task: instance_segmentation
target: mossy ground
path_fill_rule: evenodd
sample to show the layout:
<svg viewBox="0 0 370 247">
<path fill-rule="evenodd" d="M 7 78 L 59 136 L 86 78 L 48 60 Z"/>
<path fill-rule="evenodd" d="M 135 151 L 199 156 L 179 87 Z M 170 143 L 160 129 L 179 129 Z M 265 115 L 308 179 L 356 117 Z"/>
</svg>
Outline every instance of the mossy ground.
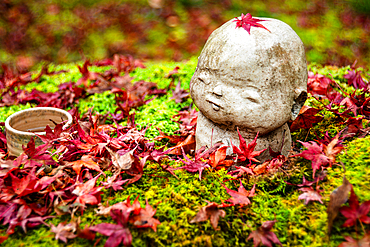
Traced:
<svg viewBox="0 0 370 247">
<path fill-rule="evenodd" d="M 193 224 L 189 223 L 201 207 L 207 204 L 205 200 L 220 203 L 229 198 L 222 184 L 236 191 L 239 185 L 225 170 L 215 171 L 205 170 L 200 181 L 198 175 L 181 170 L 174 171 L 179 180 L 164 170 L 156 163 L 150 162 L 145 166 L 143 178 L 117 192 L 110 189 L 105 190 L 101 200 L 104 205 L 112 205 L 130 197 L 133 201 L 138 195 L 141 204 L 145 206 L 145 199 L 157 209 L 155 216 L 161 223 L 155 232 L 150 229 L 130 229 L 133 236 L 133 246 L 253 246 L 253 240 L 247 241 L 248 235 L 265 221 L 278 219 L 273 230 L 284 246 L 335 246 L 344 241 L 344 236 L 350 235 L 357 238 L 354 228 L 341 228 L 344 218 L 340 215 L 335 222 L 330 241 L 327 237 L 327 217 L 326 210 L 331 192 L 341 184 L 344 172 L 341 166 L 334 166 L 328 169 L 328 176 L 321 184 L 323 191 L 323 204 L 312 202 L 307 205 L 297 199 L 300 193 L 295 186 L 287 185 L 284 181 L 296 184 L 301 183 L 303 175 L 307 178 L 312 178 L 311 162 L 297 157 L 285 170 L 262 177 L 243 179 L 243 184 L 248 190 L 256 183 L 256 194 L 251 204 L 245 207 L 234 206 L 225 209 L 226 217 L 220 219 L 217 230 L 213 229 L 209 221 Z M 370 137 L 346 141 L 346 147 L 338 157 L 336 162 L 345 164 L 347 178 L 353 184 L 360 201 L 370 200 L 370 157 Z M 136 123 L 143 128 L 151 125 L 145 135 L 152 140 L 158 133 L 157 127 L 166 133 L 173 133 L 179 126 L 170 118 L 183 108 L 192 104 L 191 98 L 178 105 L 171 98 L 171 93 L 166 96 L 157 97 L 148 104 L 136 109 Z M 55 239 L 48 227 L 41 225 L 24 233 L 19 227 L 2 245 L 6 246 L 93 246 L 103 246 L 107 237 L 100 235 L 93 241 L 77 238 L 64 243 Z M 147 69 L 137 69 L 130 74 L 135 81 L 144 80 L 157 83 L 160 88 L 167 88 L 171 81 L 166 75 L 177 66 L 181 68 L 175 76 L 175 83 L 180 80 L 183 89 L 188 89 L 190 80 L 196 66 L 196 58 L 183 63 L 146 63 Z M 40 84 L 27 84 L 26 89 L 34 88 L 51 92 L 57 90 L 57 85 L 64 82 L 77 81 L 80 75 L 75 64 L 51 66 L 50 70 L 66 70 L 70 72 L 43 78 Z M 325 111 L 323 121 L 310 130 L 303 130 L 293 133 L 293 141 L 299 140 L 307 141 L 316 139 L 328 131 L 331 137 L 344 127 L 334 121 L 334 116 Z M 113 112 L 116 108 L 114 98 L 109 92 L 99 93 L 79 101 L 78 108 L 83 113 L 93 106 L 95 111 L 102 114 Z M 94 206 L 89 206 L 81 216 L 78 211 L 75 216 L 81 218 L 81 226 L 96 224 L 111 221 L 111 219 L 96 215 Z M 347 68 L 322 67 L 311 64 L 310 70 L 327 75 L 331 74 L 340 83 Z M 0 108 L 0 121 L 4 121 L 11 114 L 22 109 L 32 107 L 32 105 L 20 105 Z M 70 216 L 58 216 L 45 221 L 55 225 L 70 220 Z M 91 70 L 101 72 L 107 69 L 103 67 L 92 67 Z M 314 105 L 318 104 L 312 97 L 306 104 Z M 168 161 L 174 166 L 181 166 L 173 161 Z M 1 226 L 2 231 L 6 232 L 6 226 Z M 369 226 L 365 225 L 366 230 L 370 230 Z"/>
</svg>

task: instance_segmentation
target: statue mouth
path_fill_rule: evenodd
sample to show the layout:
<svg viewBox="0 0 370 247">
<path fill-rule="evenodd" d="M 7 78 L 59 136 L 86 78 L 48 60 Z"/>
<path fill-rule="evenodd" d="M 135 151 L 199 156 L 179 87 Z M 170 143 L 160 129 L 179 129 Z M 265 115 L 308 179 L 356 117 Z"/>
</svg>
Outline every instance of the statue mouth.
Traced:
<svg viewBox="0 0 370 247">
<path fill-rule="evenodd" d="M 213 102 L 209 100 L 206 101 L 209 102 L 212 106 L 213 110 L 218 111 L 222 108 L 220 105 Z"/>
</svg>

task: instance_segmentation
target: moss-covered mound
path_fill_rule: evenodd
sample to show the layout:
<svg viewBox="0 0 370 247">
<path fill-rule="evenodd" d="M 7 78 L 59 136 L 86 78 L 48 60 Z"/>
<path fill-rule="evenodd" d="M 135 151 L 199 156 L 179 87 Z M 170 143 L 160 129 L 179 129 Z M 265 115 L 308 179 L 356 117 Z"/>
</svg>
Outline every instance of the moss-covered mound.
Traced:
<svg viewBox="0 0 370 247">
<path fill-rule="evenodd" d="M 0 188 L 4 196 L 0 196 L 1 241 L 3 246 L 103 246 L 109 238 L 92 227 L 107 223 L 120 227 L 131 234 L 133 246 L 253 246 L 253 240 L 248 238 L 253 231 L 263 233 L 261 226 L 263 222 L 277 220 L 271 230 L 284 246 L 337 246 L 345 240 L 346 235 L 360 240 L 370 229 L 366 220 L 355 219 L 357 223 L 347 227 L 342 226 L 347 219 L 340 212 L 334 221 L 329 240 L 327 211 L 331 192 L 342 184 L 344 174 L 353 187 L 360 203 L 370 200 L 369 164 L 370 142 L 368 123 L 367 99 L 369 95 L 366 74 L 360 69 L 310 66 L 308 107 L 317 109 L 314 114 L 301 111 L 300 118 L 306 117 L 305 124 L 295 121 L 296 130 L 292 133 L 294 144 L 291 157 L 276 157 L 277 166 L 268 162 L 261 172 L 261 164 L 246 165 L 255 175 L 237 173 L 240 164 L 228 168 L 211 164 L 209 156 L 199 160 L 204 165 L 201 180 L 198 170 L 191 172 L 184 168 L 186 160 L 179 148 L 167 150 L 172 147 L 183 147 L 189 160 L 194 161 L 193 142 L 184 140 L 194 134 L 190 123 L 193 106 L 190 98 L 186 96 L 190 80 L 196 66 L 196 58 L 182 63 L 146 63 L 144 68 L 136 61 L 120 56 L 121 67 L 109 60 L 101 61 L 92 65 L 80 63 L 45 67 L 30 74 L 7 74 L 0 78 L 3 84 L 0 113 L 0 122 L 19 110 L 47 104 L 60 104 L 75 115 L 75 127 L 67 131 L 70 135 L 69 140 L 55 139 L 48 144 L 49 171 L 61 171 L 60 175 L 42 188 L 27 194 L 14 192 L 16 178 L 21 179 L 33 174 L 28 160 L 35 160 L 37 182 L 44 176 L 52 178 L 53 172 L 48 173 L 41 158 L 35 159 L 28 149 L 22 158 L 7 157 L 3 134 L 0 139 L 1 157 Z M 221 214 L 217 227 L 213 227 L 210 220 L 196 222 L 192 221 L 203 207 L 212 202 L 217 206 L 212 210 Z M 250 192 L 255 184 L 255 193 L 244 194 L 244 201 L 249 196 L 250 204 L 242 205 L 230 201 L 231 195 L 226 188 L 237 191 L 241 182 L 246 190 Z M 119 169 L 114 157 L 121 157 L 132 151 L 130 169 Z M 328 160 L 319 164 L 316 174 L 312 168 L 314 155 L 322 155 Z M 34 204 L 47 208 L 45 212 L 39 212 L 33 207 L 27 215 L 20 206 Z M 90 159 L 90 165 L 82 164 L 80 174 L 70 163 L 86 159 L 87 155 Z M 118 243 L 128 241 L 128 234 L 110 232 L 110 238 L 117 238 Z M 76 188 L 93 180 L 97 181 L 86 192 L 76 192 Z M 104 207 L 121 204 L 121 209 L 105 214 L 100 213 Z M 303 156 L 308 144 L 319 147 L 309 156 Z M 357 76 L 357 85 L 346 75 L 351 71 Z M 94 229 L 85 234 L 91 239 L 83 238 L 82 229 L 89 228 Z M 304 176 L 309 182 L 316 178 L 315 183 L 300 185 Z M 14 160 L 20 163 L 12 170 L 7 167 Z M 32 217 L 42 217 L 41 221 L 34 220 L 24 221 Z M 155 158 L 154 150 L 164 153 Z M 130 198 L 132 211 L 126 209 Z M 52 95 L 62 101 L 50 101 Z M 329 96 L 337 93 L 337 101 Z M 141 207 L 133 203 L 137 197 Z M 94 140 L 82 137 L 83 132 Z M 155 214 L 149 210 L 150 206 L 156 209 Z M 76 88 L 83 90 L 82 94 L 77 94 Z M 119 184 L 119 179 L 131 181 Z M 87 201 L 87 195 L 96 199 Z M 179 82 L 182 88 L 175 88 Z M 322 87 L 325 94 L 319 94 Z M 10 85 L 10 76 L 14 79 Z M 133 139 L 124 139 L 125 135 Z M 93 192 L 94 187 L 100 191 Z M 45 95 L 37 92 L 50 93 Z"/>
</svg>

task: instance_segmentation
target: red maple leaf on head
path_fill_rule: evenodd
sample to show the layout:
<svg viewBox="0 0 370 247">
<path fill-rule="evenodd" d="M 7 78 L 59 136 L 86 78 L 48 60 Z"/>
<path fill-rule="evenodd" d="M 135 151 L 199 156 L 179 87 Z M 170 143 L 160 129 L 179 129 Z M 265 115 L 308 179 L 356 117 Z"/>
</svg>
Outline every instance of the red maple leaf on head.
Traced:
<svg viewBox="0 0 370 247">
<path fill-rule="evenodd" d="M 242 12 L 241 19 L 240 21 L 236 16 L 234 21 L 232 22 L 236 22 L 236 28 L 241 27 L 243 27 L 250 35 L 250 30 L 252 26 L 262 28 L 270 32 L 270 30 L 269 30 L 261 24 L 260 24 L 257 22 L 265 21 L 267 20 L 256 19 L 258 18 L 253 18 L 250 13 L 247 13 L 245 16 Z"/>
<path fill-rule="evenodd" d="M 259 156 L 262 152 L 263 152 L 267 149 L 265 149 L 258 151 L 254 151 L 255 146 L 256 148 L 257 143 L 256 143 L 258 135 L 258 132 L 257 134 L 253 141 L 247 145 L 245 140 L 241 135 L 239 131 L 239 129 L 237 129 L 237 130 L 239 137 L 240 145 L 239 143 L 239 148 L 232 144 L 232 141 L 231 144 L 233 148 L 233 152 L 238 155 L 238 159 L 241 161 L 245 161 L 247 158 L 250 162 L 250 166 L 252 161 L 256 162 L 260 162 L 258 160 L 253 157 Z"/>
</svg>

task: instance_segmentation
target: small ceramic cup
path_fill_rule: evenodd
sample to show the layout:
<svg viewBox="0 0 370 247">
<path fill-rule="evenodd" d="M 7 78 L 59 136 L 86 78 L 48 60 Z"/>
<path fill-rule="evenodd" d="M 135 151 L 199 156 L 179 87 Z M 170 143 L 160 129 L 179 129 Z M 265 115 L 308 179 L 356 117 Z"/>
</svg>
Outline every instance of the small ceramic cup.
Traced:
<svg viewBox="0 0 370 247">
<path fill-rule="evenodd" d="M 35 134 L 41 135 L 45 135 L 44 129 L 48 124 L 52 130 L 55 126 L 54 122 L 58 124 L 64 122 L 65 122 L 64 128 L 68 128 L 72 122 L 72 118 L 71 114 L 64 110 L 58 108 L 48 107 L 37 107 L 24 110 L 18 112 L 13 114 L 6 119 L 5 126 L 7 145 L 9 155 L 18 156 L 23 152 L 22 146 L 26 146 L 32 137 L 36 137 L 35 140 L 36 147 L 44 143 Z"/>
</svg>

